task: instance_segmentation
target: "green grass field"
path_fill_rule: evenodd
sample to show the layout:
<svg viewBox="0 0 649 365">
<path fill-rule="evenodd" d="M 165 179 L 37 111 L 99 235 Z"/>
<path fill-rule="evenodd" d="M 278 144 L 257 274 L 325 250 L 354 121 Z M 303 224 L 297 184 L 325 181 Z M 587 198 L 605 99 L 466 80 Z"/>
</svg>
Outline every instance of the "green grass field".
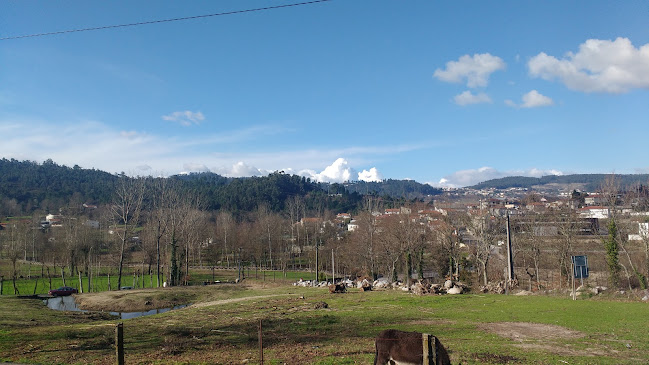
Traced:
<svg viewBox="0 0 649 365">
<path fill-rule="evenodd" d="M 55 289 L 65 285 L 74 287 L 79 290 L 80 286 L 79 277 L 65 273 L 65 284 L 60 274 L 60 269 L 50 268 L 50 276 L 44 270 L 41 278 L 41 265 L 29 265 L 22 263 L 19 272 L 22 277 L 16 280 L 16 286 L 19 295 L 32 295 L 47 294 L 50 289 Z M 310 279 L 315 278 L 315 273 L 303 272 L 297 272 L 265 271 L 247 267 L 244 271 L 244 276 L 255 280 L 282 283 L 296 282 L 299 278 Z M 234 281 L 237 277 L 236 269 L 226 270 L 216 270 L 213 275 L 211 270 L 206 268 L 201 270 L 190 269 L 189 285 L 200 285 L 204 282 L 209 282 L 214 280 L 227 281 Z M 113 268 L 102 268 L 100 275 L 91 276 L 90 284 L 91 292 L 98 292 L 117 289 L 117 270 Z M 129 286 L 135 288 L 153 288 L 158 287 L 156 275 L 133 276 L 136 271 L 141 268 L 126 267 L 124 269 L 121 286 Z M 0 295 L 15 295 L 13 280 L 7 272 L 8 263 L 4 262 L 5 273 L 1 287 Z M 88 277 L 82 276 L 83 292 L 88 292 Z M 110 287 L 109 279 L 110 274 Z"/>
<path fill-rule="evenodd" d="M 113 300 L 140 303 L 153 296 L 194 301 L 191 307 L 152 316 L 124 320 L 126 363 L 131 364 L 259 364 L 258 330 L 260 321 L 262 325 L 265 364 L 372 364 L 375 337 L 381 329 L 391 328 L 435 334 L 449 351 L 454 364 L 649 364 L 649 308 L 647 303 L 598 299 L 571 300 L 568 296 L 509 296 L 499 295 L 417 296 L 399 291 L 350 292 L 343 294 L 330 294 L 324 288 L 302 288 L 274 284 L 259 278 L 246 280 L 249 286 L 223 285 L 141 290 L 113 293 Z M 119 321 L 103 313 L 68 313 L 49 310 L 40 301 L 4 296 L 0 298 L 0 360 L 31 363 L 90 364 L 114 364 L 114 327 Z M 105 293 L 80 295 L 101 297 Z M 326 302 L 329 308 L 321 308 L 320 302 Z"/>
</svg>

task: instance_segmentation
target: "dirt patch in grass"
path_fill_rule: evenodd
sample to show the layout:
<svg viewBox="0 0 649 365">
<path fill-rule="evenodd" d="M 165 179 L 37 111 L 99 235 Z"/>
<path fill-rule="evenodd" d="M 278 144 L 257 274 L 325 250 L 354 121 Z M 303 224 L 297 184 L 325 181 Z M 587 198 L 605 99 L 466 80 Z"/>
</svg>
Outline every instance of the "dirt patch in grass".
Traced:
<svg viewBox="0 0 649 365">
<path fill-rule="evenodd" d="M 584 338 L 586 335 L 578 331 L 568 329 L 561 326 L 526 322 L 501 322 L 497 323 L 486 323 L 479 326 L 480 329 L 489 332 L 511 339 L 520 343 L 513 346 L 527 350 L 547 352 L 559 355 L 572 356 L 604 356 L 611 352 L 604 349 L 596 348 L 579 349 L 575 348 L 569 344 L 563 343 L 559 340 L 567 340 Z"/>
<path fill-rule="evenodd" d="M 500 336 L 512 339 L 512 340 L 522 342 L 532 340 L 574 339 L 584 337 L 583 333 L 565 328 L 560 326 L 544 324 L 524 322 L 499 322 L 495 323 L 486 323 L 479 326 L 479 328 L 485 331 L 494 333 Z"/>
<path fill-rule="evenodd" d="M 429 326 L 448 325 L 452 325 L 456 324 L 456 321 L 445 319 L 433 319 L 431 320 L 415 320 L 408 322 L 408 324 L 422 326 Z"/>
<path fill-rule="evenodd" d="M 228 284 L 223 284 L 218 286 L 190 287 L 180 287 L 149 289 L 110 291 L 95 293 L 90 293 L 75 295 L 75 300 L 80 309 L 93 311 L 133 312 L 146 311 L 154 309 L 166 308 L 200 302 L 231 295 L 235 291 L 243 290 L 243 288 Z"/>
<path fill-rule="evenodd" d="M 220 305 L 239 302 L 258 299 L 263 299 L 280 296 L 289 296 L 294 294 L 268 294 L 270 295 L 255 296 L 236 298 L 224 299 L 199 303 L 193 305 L 193 307 L 198 308 Z"/>
</svg>

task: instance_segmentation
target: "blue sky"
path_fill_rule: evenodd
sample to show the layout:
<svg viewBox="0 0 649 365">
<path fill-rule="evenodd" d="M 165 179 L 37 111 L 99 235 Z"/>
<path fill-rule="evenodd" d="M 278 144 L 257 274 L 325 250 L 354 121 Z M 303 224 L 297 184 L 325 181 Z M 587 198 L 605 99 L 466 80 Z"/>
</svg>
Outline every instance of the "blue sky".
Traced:
<svg viewBox="0 0 649 365">
<path fill-rule="evenodd" d="M 322 181 L 408 179 L 444 186 L 463 186 L 502 176 L 583 173 L 649 173 L 646 142 L 649 131 L 649 5 L 639 1 L 523 1 L 333 0 L 310 5 L 140 26 L 0 41 L 0 157 L 41 162 L 49 158 L 60 164 L 139 175 L 210 171 L 229 176 L 264 175 L 277 169 Z M 0 37 L 194 16 L 297 3 L 301 1 L 222 0 L 216 1 L 23 1 L 0 2 Z"/>
</svg>

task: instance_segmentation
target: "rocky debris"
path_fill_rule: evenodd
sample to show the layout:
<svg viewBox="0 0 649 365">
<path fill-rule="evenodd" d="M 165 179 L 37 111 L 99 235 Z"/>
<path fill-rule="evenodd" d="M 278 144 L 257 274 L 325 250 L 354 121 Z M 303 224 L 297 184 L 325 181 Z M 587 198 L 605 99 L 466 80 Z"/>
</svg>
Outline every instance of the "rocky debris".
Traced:
<svg viewBox="0 0 649 365">
<path fill-rule="evenodd" d="M 376 288 L 389 288 L 391 285 L 391 281 L 384 277 L 378 279 L 373 282 L 373 287 Z"/>
<path fill-rule="evenodd" d="M 357 288 L 362 290 L 363 291 L 368 291 L 372 289 L 372 283 L 371 283 L 369 278 L 363 278 L 356 281 L 356 286 Z"/>
<path fill-rule="evenodd" d="M 430 292 L 430 288 L 424 285 L 420 282 L 416 282 L 416 283 L 412 285 L 411 290 L 413 294 L 420 295 L 429 294 Z"/>
<path fill-rule="evenodd" d="M 362 291 L 371 291 L 372 289 L 372 284 L 367 279 L 363 279 L 360 283 L 359 287 L 360 287 Z"/>
<path fill-rule="evenodd" d="M 434 294 L 438 295 L 449 294 L 453 295 L 458 294 L 466 293 L 469 289 L 467 285 L 461 282 L 454 282 L 449 280 L 443 284 L 433 283 L 434 284 L 429 284 L 425 281 L 420 280 L 412 285 L 409 289 L 413 293 L 417 295 Z"/>
<path fill-rule="evenodd" d="M 346 291 L 346 287 L 344 283 L 339 283 L 337 284 L 332 284 L 328 286 L 330 294 L 331 293 L 345 293 Z"/>
<path fill-rule="evenodd" d="M 485 286 L 480 286 L 479 291 L 483 293 L 504 294 L 505 292 L 505 281 L 501 281 L 497 283 L 489 283 Z"/>
</svg>

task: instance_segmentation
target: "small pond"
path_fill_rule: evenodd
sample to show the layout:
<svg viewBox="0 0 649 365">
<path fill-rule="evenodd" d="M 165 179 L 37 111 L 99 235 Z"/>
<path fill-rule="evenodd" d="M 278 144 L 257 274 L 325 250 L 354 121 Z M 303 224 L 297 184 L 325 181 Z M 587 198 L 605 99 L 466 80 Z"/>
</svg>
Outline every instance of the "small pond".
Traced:
<svg viewBox="0 0 649 365">
<path fill-rule="evenodd" d="M 72 311 L 89 312 L 86 310 L 78 308 L 73 296 L 63 296 L 61 297 L 56 297 L 45 299 L 44 302 L 50 309 L 65 311 Z M 112 315 L 118 316 L 122 319 L 129 319 L 144 316 L 162 313 L 172 310 L 186 307 L 187 305 L 179 305 L 173 307 L 157 309 L 153 309 L 148 311 L 138 312 L 108 312 Z"/>
</svg>

